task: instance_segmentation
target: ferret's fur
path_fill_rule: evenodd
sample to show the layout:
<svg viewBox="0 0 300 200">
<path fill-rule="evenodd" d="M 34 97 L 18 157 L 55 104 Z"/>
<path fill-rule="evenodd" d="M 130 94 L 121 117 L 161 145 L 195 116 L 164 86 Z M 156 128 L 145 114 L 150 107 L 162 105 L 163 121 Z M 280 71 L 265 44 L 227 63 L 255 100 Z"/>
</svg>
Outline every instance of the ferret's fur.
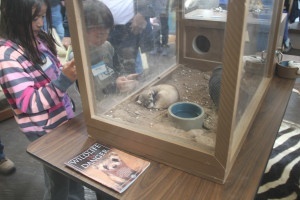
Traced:
<svg viewBox="0 0 300 200">
<path fill-rule="evenodd" d="M 159 85 L 153 86 L 148 89 L 144 90 L 137 98 L 137 103 L 147 108 L 161 109 L 165 109 L 169 107 L 172 104 L 178 101 L 179 99 L 179 94 L 177 88 L 171 85 L 166 84 L 163 84 Z"/>
</svg>

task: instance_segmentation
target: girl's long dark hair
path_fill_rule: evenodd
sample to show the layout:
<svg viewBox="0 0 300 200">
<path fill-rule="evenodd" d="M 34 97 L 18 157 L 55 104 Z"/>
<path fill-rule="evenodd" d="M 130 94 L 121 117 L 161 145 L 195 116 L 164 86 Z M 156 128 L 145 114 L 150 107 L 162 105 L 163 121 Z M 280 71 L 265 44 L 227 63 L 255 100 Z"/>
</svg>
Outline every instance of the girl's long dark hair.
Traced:
<svg viewBox="0 0 300 200">
<path fill-rule="evenodd" d="M 52 35 L 52 31 L 51 8 L 50 3 L 46 0 L 1 0 L 0 12 L 0 37 L 5 39 L 10 40 L 19 45 L 24 49 L 26 55 L 32 63 L 37 64 L 43 64 L 43 60 L 37 47 L 37 42 L 35 40 L 32 28 L 32 22 L 34 18 L 38 15 L 43 4 L 45 3 L 47 7 L 46 16 L 47 23 L 47 27 L 45 27 L 45 31 L 41 31 L 39 35 L 40 39 L 47 45 L 54 55 L 57 55 L 56 50 L 54 37 Z M 32 14 L 32 9 L 35 8 L 35 12 Z"/>
</svg>

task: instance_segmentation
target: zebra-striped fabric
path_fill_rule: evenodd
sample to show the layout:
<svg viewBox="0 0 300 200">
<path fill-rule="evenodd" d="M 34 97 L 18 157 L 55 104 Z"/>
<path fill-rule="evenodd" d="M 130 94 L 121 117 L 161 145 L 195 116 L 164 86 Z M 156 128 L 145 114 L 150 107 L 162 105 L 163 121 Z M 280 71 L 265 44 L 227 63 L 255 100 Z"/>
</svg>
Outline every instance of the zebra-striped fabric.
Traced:
<svg viewBox="0 0 300 200">
<path fill-rule="evenodd" d="M 300 199 L 300 183 L 299 185 L 300 177 L 300 125 L 284 120 L 282 123 L 276 140 L 266 168 L 259 187 L 255 200 L 269 200 L 273 199 L 288 200 L 293 200 Z"/>
</svg>

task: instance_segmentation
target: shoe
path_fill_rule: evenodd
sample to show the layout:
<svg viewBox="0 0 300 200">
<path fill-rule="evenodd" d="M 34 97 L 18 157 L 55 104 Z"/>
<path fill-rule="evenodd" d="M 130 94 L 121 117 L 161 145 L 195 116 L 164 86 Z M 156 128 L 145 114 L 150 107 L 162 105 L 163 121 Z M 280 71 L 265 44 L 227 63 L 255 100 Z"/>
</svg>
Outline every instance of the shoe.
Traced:
<svg viewBox="0 0 300 200">
<path fill-rule="evenodd" d="M 169 46 L 168 45 L 164 45 L 162 48 L 162 52 L 161 55 L 163 56 L 167 56 L 169 53 Z"/>
<path fill-rule="evenodd" d="M 292 48 L 292 46 L 289 37 L 283 44 L 283 48 L 282 52 L 284 53 L 288 53 Z"/>
<path fill-rule="evenodd" d="M 5 159 L 0 160 L 0 174 L 7 175 L 8 175 L 14 172 L 15 170 L 15 166 L 13 162 L 9 159 L 7 158 L 3 158 Z"/>
</svg>

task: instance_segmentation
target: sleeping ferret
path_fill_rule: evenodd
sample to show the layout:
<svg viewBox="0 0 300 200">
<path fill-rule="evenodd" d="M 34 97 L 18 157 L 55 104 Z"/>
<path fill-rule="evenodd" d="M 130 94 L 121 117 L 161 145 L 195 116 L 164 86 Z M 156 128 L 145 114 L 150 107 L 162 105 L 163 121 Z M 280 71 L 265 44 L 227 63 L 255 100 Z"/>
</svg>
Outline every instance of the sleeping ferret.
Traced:
<svg viewBox="0 0 300 200">
<path fill-rule="evenodd" d="M 147 108 L 164 109 L 168 108 L 170 105 L 178 101 L 179 99 L 179 94 L 177 88 L 171 85 L 166 84 L 163 84 L 159 85 L 153 86 L 148 89 L 144 90 L 137 98 L 137 103 Z"/>
</svg>

